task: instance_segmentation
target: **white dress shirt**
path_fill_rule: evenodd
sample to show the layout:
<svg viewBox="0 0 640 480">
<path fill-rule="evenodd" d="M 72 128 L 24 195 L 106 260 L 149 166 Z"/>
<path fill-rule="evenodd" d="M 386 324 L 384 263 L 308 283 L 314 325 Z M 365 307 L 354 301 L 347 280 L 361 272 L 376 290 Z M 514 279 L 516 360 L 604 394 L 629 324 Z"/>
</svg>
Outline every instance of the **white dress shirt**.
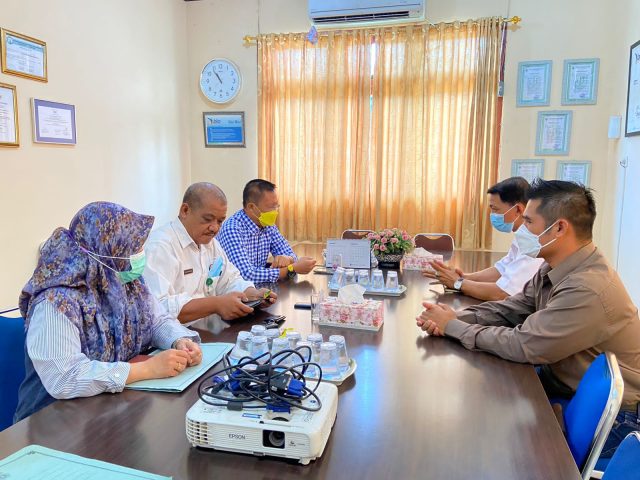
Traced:
<svg viewBox="0 0 640 480">
<path fill-rule="evenodd" d="M 543 258 L 532 258 L 526 255 L 520 254 L 516 240 L 514 239 L 506 256 L 501 259 L 494 265 L 502 277 L 497 280 L 496 285 L 510 296 L 521 292 L 525 284 L 533 277 L 544 262 Z"/>
<path fill-rule="evenodd" d="M 215 238 L 209 244 L 197 246 L 178 218 L 152 231 L 145 246 L 145 250 L 147 262 L 143 276 L 148 287 L 170 314 L 177 317 L 183 306 L 193 299 L 222 295 L 232 292 L 242 292 L 254 286 L 252 282 L 244 280 L 238 270 L 229 260 L 221 246 Z M 207 287 L 206 283 L 210 269 L 217 257 L 222 257 L 223 265 L 221 274 L 212 280 L 212 284 Z"/>
<path fill-rule="evenodd" d="M 89 359 L 81 350 L 81 343 L 78 328 L 49 301 L 44 300 L 34 307 L 26 337 L 27 352 L 44 387 L 51 396 L 57 399 L 66 399 L 92 396 L 104 392 L 121 392 L 125 386 L 131 365 L 127 362 L 105 362 Z M 183 338 L 190 338 L 195 341 L 200 342 L 199 335 L 183 326 L 173 317 L 164 311 L 154 298 L 153 303 L 152 346 L 168 350 L 176 339 Z"/>
</svg>

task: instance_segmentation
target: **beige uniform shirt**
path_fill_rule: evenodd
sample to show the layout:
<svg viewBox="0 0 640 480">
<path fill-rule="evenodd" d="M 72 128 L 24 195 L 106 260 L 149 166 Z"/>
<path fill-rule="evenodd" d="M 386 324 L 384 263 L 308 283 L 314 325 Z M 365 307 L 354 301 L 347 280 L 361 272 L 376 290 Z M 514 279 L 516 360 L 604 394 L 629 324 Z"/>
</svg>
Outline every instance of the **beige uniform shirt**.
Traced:
<svg viewBox="0 0 640 480">
<path fill-rule="evenodd" d="M 637 310 L 617 274 L 593 244 L 589 243 L 553 269 L 545 263 L 521 292 L 502 301 L 484 303 L 461 312 L 456 320 L 449 321 L 445 331 L 446 335 L 459 339 L 466 348 L 486 351 L 512 361 L 535 364 L 549 364 L 554 374 L 567 385 L 575 389 L 589 365 L 601 352 L 609 351 L 616 355 L 624 381 L 623 409 L 635 410 L 640 398 L 640 322 Z"/>
</svg>

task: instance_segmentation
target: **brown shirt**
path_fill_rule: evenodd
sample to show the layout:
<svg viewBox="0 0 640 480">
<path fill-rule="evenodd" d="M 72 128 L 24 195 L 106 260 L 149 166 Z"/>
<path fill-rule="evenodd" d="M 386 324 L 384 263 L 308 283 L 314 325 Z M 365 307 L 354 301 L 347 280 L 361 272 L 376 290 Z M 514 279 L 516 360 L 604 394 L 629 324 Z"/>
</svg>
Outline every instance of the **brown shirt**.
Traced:
<svg viewBox="0 0 640 480">
<path fill-rule="evenodd" d="M 573 254 L 554 269 L 544 263 L 538 272 L 525 286 L 523 291 L 502 301 L 484 303 L 461 312 L 458 317 L 447 324 L 446 335 L 459 339 L 466 348 L 486 351 L 512 361 L 535 364 L 549 364 L 554 374 L 567 385 L 575 389 L 590 363 L 602 352 L 609 351 L 616 355 L 624 381 L 623 409 L 635 409 L 640 399 L 640 321 L 637 310 L 617 274 L 593 244 L 589 243 Z"/>
</svg>

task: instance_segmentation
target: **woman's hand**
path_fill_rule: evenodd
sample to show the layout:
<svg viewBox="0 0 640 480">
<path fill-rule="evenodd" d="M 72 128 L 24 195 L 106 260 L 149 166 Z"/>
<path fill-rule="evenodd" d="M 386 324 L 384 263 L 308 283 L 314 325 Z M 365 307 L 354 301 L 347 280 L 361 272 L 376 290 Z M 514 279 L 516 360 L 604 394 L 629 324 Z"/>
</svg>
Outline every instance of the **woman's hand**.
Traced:
<svg viewBox="0 0 640 480">
<path fill-rule="evenodd" d="M 175 349 L 186 352 L 189 354 L 188 366 L 192 366 L 200 364 L 202 360 L 202 351 L 200 345 L 190 339 L 186 338 L 180 338 L 175 343 Z"/>
<path fill-rule="evenodd" d="M 140 362 L 130 364 L 130 371 L 125 384 L 128 384 L 143 380 L 173 377 L 179 374 L 187 367 L 189 360 L 189 355 L 186 351 L 174 349 L 169 349 L 152 356 L 147 360 Z"/>
</svg>

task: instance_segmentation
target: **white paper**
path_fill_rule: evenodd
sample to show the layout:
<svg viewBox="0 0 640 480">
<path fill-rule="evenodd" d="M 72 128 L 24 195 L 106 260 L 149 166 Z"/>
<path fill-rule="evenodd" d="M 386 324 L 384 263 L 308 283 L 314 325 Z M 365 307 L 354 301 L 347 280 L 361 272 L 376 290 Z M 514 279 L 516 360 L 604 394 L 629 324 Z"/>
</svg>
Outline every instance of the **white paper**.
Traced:
<svg viewBox="0 0 640 480">
<path fill-rule="evenodd" d="M 540 143 L 540 150 L 545 151 L 550 151 L 565 150 L 564 141 L 566 133 L 567 121 L 567 117 L 563 115 L 548 115 L 543 117 L 542 128 L 542 137 Z"/>
<path fill-rule="evenodd" d="M 65 140 L 73 140 L 73 132 L 72 113 L 70 110 L 50 107 L 41 105 L 36 107 L 38 111 L 37 113 L 39 137 L 41 137 Z"/>
<path fill-rule="evenodd" d="M 523 67 L 522 73 L 523 77 L 522 82 L 521 100 L 524 102 L 531 101 L 539 101 L 544 100 L 546 92 L 546 79 L 547 65 L 529 65 Z"/>
<path fill-rule="evenodd" d="M 14 90 L 4 87 L 0 87 L 0 143 L 16 143 L 17 139 L 15 121 L 14 96 Z"/>
<path fill-rule="evenodd" d="M 45 56 L 44 47 L 38 44 L 7 34 L 6 37 L 6 50 L 7 68 L 11 70 L 41 77 L 45 77 L 44 68 Z"/>
<path fill-rule="evenodd" d="M 571 64 L 569 67 L 569 86 L 567 98 L 569 100 L 582 100 L 589 99 L 592 95 L 592 87 L 594 79 L 594 64 L 590 63 L 586 64 Z"/>
</svg>

